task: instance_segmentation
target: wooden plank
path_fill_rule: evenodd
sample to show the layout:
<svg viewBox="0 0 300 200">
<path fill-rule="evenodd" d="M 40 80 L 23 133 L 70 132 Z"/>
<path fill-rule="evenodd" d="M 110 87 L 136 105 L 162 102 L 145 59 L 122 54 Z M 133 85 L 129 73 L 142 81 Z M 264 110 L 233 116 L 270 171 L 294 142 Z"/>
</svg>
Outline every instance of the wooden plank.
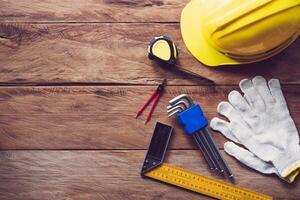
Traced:
<svg viewBox="0 0 300 200">
<path fill-rule="evenodd" d="M 19 22 L 178 22 L 180 18 L 180 14 L 182 9 L 189 0 L 146 0 L 148 1 L 140 0 L 131 1 L 125 0 L 78 0 L 75 2 L 71 0 L 59 1 L 60 0 L 42 1 L 34 0 L 6 1 L 0 0 L 0 21 Z"/>
<path fill-rule="evenodd" d="M 179 65 L 219 84 L 237 84 L 242 78 L 260 75 L 279 78 L 285 84 L 300 84 L 300 72 L 299 68 L 300 62 L 298 51 L 300 47 L 300 40 L 296 41 L 291 47 L 279 55 L 259 64 L 252 64 L 236 67 L 227 67 L 215 68 L 205 67 L 196 61 L 187 51 L 181 39 L 180 29 L 178 24 L 110 24 L 25 24 L 1 23 L 0 28 L 0 81 L 1 85 L 14 84 L 45 84 L 70 83 L 103 83 L 108 84 L 112 83 L 137 84 L 156 84 L 164 78 L 169 79 L 169 84 L 184 85 L 192 85 L 199 84 L 206 85 L 212 83 L 204 79 L 186 75 L 171 68 L 163 68 L 148 59 L 146 50 L 148 42 L 153 36 L 163 34 L 171 36 L 178 45 L 179 53 Z"/>
<path fill-rule="evenodd" d="M 226 99 L 227 94 L 232 90 L 239 88 L 230 86 L 225 87 L 199 86 L 170 86 L 166 87 L 166 91 L 157 106 L 152 119 L 146 126 L 144 122 L 149 109 L 138 119 L 134 119 L 137 111 L 143 104 L 155 88 L 151 86 L 99 86 L 97 87 L 6 87 L 0 89 L 0 148 L 3 149 L 143 149 L 147 148 L 156 121 L 160 121 L 175 126 L 175 136 L 172 142 L 171 148 L 176 149 L 196 149 L 193 141 L 184 134 L 181 127 L 174 118 L 168 119 L 166 115 L 166 107 L 170 99 L 180 94 L 185 93 L 190 95 L 194 101 L 201 104 L 206 116 L 210 119 L 217 115 L 216 108 L 219 102 Z M 284 91 L 293 117 L 298 127 L 300 126 L 299 86 L 285 86 Z M 221 148 L 225 138 L 216 133 L 214 135 Z"/>
<path fill-rule="evenodd" d="M 142 199 L 176 199 L 180 200 L 205 199 L 209 199 L 203 196 L 171 186 L 156 182 L 149 179 L 144 179 L 140 177 L 141 166 L 145 155 L 145 151 L 136 151 L 133 150 L 129 151 L 0 151 L 0 196 L 2 200 L 8 200 L 12 199 L 16 200 L 63 199 Z M 276 198 L 293 199 L 300 195 L 299 181 L 291 185 L 285 183 L 274 175 L 263 175 L 256 172 L 245 167 L 232 158 L 224 154 L 235 175 L 235 184 L 260 192 L 271 195 Z M 198 151 L 193 150 L 183 151 L 168 151 L 168 157 L 167 162 L 198 172 L 203 175 L 216 178 L 221 178 L 210 173 L 203 159 L 198 155 Z"/>
</svg>

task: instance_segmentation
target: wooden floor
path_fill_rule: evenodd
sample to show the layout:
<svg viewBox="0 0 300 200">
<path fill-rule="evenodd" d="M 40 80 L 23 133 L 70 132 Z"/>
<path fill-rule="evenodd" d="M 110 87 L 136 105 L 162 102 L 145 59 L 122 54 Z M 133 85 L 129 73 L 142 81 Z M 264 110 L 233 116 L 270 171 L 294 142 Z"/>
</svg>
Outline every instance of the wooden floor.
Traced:
<svg viewBox="0 0 300 200">
<path fill-rule="evenodd" d="M 175 134 L 168 152 L 167 162 L 196 171 L 204 175 L 212 176 L 193 142 L 185 136 L 182 129 L 174 120 L 166 117 L 166 106 L 169 99 L 182 93 L 190 94 L 196 103 L 200 103 L 209 119 L 217 115 L 216 107 L 219 102 L 226 99 L 227 94 L 233 89 L 238 89 L 237 84 L 243 78 L 250 78 L 256 75 L 279 78 L 284 85 L 283 89 L 292 115 L 299 130 L 300 126 L 300 39 L 279 55 L 265 62 L 238 67 L 209 68 L 201 65 L 186 50 L 181 37 L 179 20 L 181 10 L 189 0 L 76 0 L 51 0 L 47 1 L 29 0 L 12 1 L 0 0 L 0 196 L 0 200 L 15 199 L 19 200 L 86 199 L 176 199 L 180 200 L 209 199 L 206 197 L 140 177 L 141 167 L 156 120 L 175 126 Z M 300 199 L 300 184 L 299 177 L 294 184 L 289 185 L 271 175 L 266 176 L 249 169 L 230 157 L 224 154 L 236 177 L 236 184 L 251 189 L 271 195 L 279 199 Z M 169 35 L 177 43 L 180 56 L 179 64 L 187 69 L 200 74 L 206 78 L 201 78 L 173 69 L 162 68 L 148 60 L 146 50 L 148 42 L 152 37 L 161 34 Z M 135 113 L 163 78 L 167 78 L 169 83 L 150 123 L 144 126 L 145 114 L 139 119 L 134 119 Z M 225 140 L 219 133 L 213 133 L 221 149 Z"/>
</svg>

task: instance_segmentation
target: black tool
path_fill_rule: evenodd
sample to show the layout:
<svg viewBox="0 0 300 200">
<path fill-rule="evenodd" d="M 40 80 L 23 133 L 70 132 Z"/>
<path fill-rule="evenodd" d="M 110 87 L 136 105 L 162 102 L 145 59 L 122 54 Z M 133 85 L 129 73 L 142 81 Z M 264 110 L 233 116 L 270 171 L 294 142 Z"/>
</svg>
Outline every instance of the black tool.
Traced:
<svg viewBox="0 0 300 200">
<path fill-rule="evenodd" d="M 154 130 L 152 138 L 150 144 L 148 148 L 148 151 L 145 158 L 141 173 L 142 175 L 151 170 L 163 163 L 165 155 L 173 129 L 171 126 L 166 125 L 159 122 L 157 122 Z"/>
</svg>

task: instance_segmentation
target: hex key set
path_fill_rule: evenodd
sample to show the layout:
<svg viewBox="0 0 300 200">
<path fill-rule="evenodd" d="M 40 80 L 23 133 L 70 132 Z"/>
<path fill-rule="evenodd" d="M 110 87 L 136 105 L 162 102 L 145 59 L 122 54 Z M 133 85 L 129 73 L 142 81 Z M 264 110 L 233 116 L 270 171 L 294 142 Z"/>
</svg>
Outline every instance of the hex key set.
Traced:
<svg viewBox="0 0 300 200">
<path fill-rule="evenodd" d="M 167 112 L 169 113 L 168 118 L 176 114 L 178 120 L 184 127 L 185 133 L 193 138 L 204 157 L 210 169 L 219 173 L 224 174 L 230 178 L 233 178 L 233 175 L 226 162 L 220 153 L 216 144 L 213 138 L 207 129 L 208 122 L 207 118 L 203 114 L 203 112 L 201 108 L 198 104 L 194 104 L 193 100 L 186 94 L 183 94 L 176 97 L 169 101 L 169 104 L 167 108 Z"/>
</svg>

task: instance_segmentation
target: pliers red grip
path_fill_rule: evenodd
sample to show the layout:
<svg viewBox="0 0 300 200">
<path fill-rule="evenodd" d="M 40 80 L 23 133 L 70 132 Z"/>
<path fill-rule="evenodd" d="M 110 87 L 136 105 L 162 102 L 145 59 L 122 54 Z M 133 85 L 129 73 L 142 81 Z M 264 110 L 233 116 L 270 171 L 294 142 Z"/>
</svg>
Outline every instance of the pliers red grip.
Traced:
<svg viewBox="0 0 300 200">
<path fill-rule="evenodd" d="M 152 114 L 155 108 L 162 93 L 166 84 L 166 79 L 164 79 L 161 84 L 159 84 L 157 88 L 152 94 L 148 100 L 147 100 L 143 106 L 138 112 L 136 116 L 137 119 L 139 115 L 140 116 L 143 112 L 153 99 L 154 99 L 154 101 L 151 108 L 149 113 L 148 114 L 147 118 L 145 122 L 146 124 L 149 120 L 150 121 Z"/>
</svg>

